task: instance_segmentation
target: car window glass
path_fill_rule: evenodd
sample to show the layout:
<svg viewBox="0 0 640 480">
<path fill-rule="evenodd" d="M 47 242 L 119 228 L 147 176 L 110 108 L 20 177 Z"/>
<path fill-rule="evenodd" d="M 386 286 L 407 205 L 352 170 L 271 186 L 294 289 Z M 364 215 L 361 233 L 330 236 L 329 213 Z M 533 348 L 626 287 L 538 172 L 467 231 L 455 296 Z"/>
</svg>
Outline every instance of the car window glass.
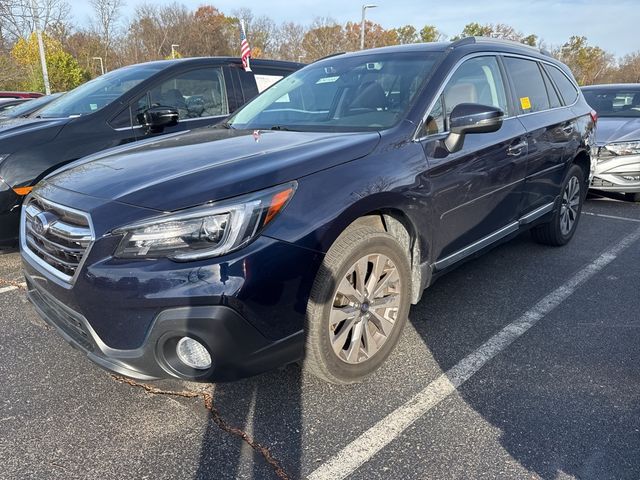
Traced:
<svg viewBox="0 0 640 480">
<path fill-rule="evenodd" d="M 111 120 L 109 122 L 110 126 L 114 128 L 122 128 L 131 127 L 131 116 L 130 107 L 128 106 L 123 110 Z"/>
<path fill-rule="evenodd" d="M 516 103 L 522 113 L 530 113 L 543 111 L 550 108 L 550 104 L 543 78 L 537 62 L 532 60 L 510 57 L 505 57 L 505 65 L 510 76 L 516 92 Z"/>
<path fill-rule="evenodd" d="M 491 106 L 499 108 L 508 114 L 508 108 L 503 80 L 496 57 L 491 56 L 484 56 L 470 59 L 466 61 L 458 68 L 449 81 L 444 91 L 445 115 L 447 122 L 452 111 L 456 106 L 462 103 L 473 103 Z"/>
<path fill-rule="evenodd" d="M 177 108 L 180 120 L 184 119 L 228 115 L 229 111 L 224 79 L 221 67 L 210 67 L 182 73 L 156 86 L 149 91 L 149 101 L 151 106 L 164 106 Z M 135 110 L 134 117 L 144 109 L 146 100 L 144 96 L 134 106 Z"/>
<path fill-rule="evenodd" d="M 547 74 L 543 70 L 543 76 L 544 82 L 546 87 L 551 108 L 557 108 L 562 106 L 562 102 L 561 102 L 557 92 Z"/>
<path fill-rule="evenodd" d="M 546 69 L 551 76 L 561 95 L 566 105 L 570 105 L 574 103 L 578 95 L 577 89 L 573 83 L 557 68 L 552 66 L 547 66 Z"/>
<path fill-rule="evenodd" d="M 440 96 L 429 113 L 426 118 L 422 129 L 421 136 L 442 133 L 445 131 L 444 122 L 444 117 L 442 105 L 443 101 L 442 96 Z"/>
<path fill-rule="evenodd" d="M 631 117 L 640 118 L 640 89 L 636 88 L 632 85 L 624 85 L 620 86 L 612 86 L 583 89 L 586 102 L 597 112 L 599 117 Z"/>
</svg>

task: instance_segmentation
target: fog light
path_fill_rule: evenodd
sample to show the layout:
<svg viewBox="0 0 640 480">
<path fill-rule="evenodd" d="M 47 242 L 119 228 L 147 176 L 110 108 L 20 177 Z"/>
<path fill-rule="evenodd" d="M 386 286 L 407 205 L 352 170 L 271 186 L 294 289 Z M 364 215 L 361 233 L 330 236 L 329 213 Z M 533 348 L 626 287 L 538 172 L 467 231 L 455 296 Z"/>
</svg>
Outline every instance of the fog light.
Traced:
<svg viewBox="0 0 640 480">
<path fill-rule="evenodd" d="M 183 363 L 192 368 L 204 370 L 210 368 L 212 364 L 211 356 L 204 345 L 190 337 L 183 337 L 177 342 L 176 351 L 178 357 Z"/>
</svg>

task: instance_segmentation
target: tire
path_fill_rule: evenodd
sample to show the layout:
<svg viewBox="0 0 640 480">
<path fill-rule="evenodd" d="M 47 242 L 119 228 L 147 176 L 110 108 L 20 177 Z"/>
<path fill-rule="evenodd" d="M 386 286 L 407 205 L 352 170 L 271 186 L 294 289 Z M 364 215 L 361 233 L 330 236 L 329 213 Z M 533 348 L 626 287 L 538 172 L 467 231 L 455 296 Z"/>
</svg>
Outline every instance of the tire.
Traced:
<svg viewBox="0 0 640 480">
<path fill-rule="evenodd" d="M 410 306 L 411 278 L 409 261 L 406 251 L 396 239 L 388 233 L 369 226 L 357 226 L 349 228 L 337 239 L 328 252 L 315 279 L 307 309 L 304 369 L 330 383 L 347 384 L 359 382 L 372 373 L 384 362 L 396 345 L 406 323 Z M 362 272 L 362 282 L 358 281 L 358 271 Z M 366 287 L 374 287 L 373 292 L 369 294 Z"/>
<path fill-rule="evenodd" d="M 625 193 L 625 200 L 631 202 L 640 202 L 640 193 Z"/>
<path fill-rule="evenodd" d="M 569 170 L 562 186 L 560 198 L 550 221 L 532 228 L 531 233 L 534 240 L 539 243 L 554 246 L 562 246 L 566 244 L 570 241 L 574 234 L 580 219 L 581 212 L 587 190 L 584 178 L 584 172 L 579 166 L 574 164 Z"/>
</svg>

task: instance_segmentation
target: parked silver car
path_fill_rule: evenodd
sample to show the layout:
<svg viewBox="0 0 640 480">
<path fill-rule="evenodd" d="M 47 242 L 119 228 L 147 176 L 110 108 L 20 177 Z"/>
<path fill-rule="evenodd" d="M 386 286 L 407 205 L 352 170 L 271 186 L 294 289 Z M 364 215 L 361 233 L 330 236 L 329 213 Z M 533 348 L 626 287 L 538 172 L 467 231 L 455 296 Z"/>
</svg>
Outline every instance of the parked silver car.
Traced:
<svg viewBox="0 0 640 480">
<path fill-rule="evenodd" d="M 640 202 L 640 84 L 613 84 L 611 85 L 595 85 L 582 88 L 586 100 L 596 111 L 598 115 L 596 138 L 595 158 L 597 162 L 594 177 L 591 184 L 591 188 L 604 191 L 620 192 L 625 194 L 625 198 L 631 201 Z"/>
</svg>

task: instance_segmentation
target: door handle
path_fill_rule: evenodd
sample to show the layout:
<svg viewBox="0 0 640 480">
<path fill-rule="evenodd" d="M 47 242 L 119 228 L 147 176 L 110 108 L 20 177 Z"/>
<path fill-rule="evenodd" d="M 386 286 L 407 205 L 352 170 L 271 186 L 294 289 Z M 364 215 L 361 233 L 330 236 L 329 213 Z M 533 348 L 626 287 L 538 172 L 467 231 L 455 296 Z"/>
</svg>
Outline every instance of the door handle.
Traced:
<svg viewBox="0 0 640 480">
<path fill-rule="evenodd" d="M 527 147 L 528 143 L 526 140 L 517 144 L 509 146 L 507 150 L 507 155 L 512 156 L 518 156 L 522 154 L 523 149 Z"/>
</svg>

